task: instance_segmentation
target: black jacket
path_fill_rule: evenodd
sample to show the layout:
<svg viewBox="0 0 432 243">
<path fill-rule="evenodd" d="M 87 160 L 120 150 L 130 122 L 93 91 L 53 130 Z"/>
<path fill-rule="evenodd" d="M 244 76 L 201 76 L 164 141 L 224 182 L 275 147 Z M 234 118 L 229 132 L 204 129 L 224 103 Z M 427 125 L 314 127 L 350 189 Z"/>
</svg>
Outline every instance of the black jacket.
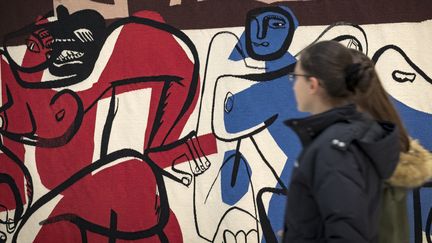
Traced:
<svg viewBox="0 0 432 243">
<path fill-rule="evenodd" d="M 352 243 L 377 241 L 379 203 L 383 181 L 391 176 L 397 164 L 399 157 L 399 143 L 397 131 L 393 125 L 388 123 L 378 123 L 357 112 L 354 105 L 348 105 L 302 119 L 287 120 L 286 124 L 292 128 L 298 135 L 303 145 L 303 150 L 295 164 L 289 189 L 285 220 L 284 242 L 294 243 L 319 242 L 346 242 Z"/>
</svg>

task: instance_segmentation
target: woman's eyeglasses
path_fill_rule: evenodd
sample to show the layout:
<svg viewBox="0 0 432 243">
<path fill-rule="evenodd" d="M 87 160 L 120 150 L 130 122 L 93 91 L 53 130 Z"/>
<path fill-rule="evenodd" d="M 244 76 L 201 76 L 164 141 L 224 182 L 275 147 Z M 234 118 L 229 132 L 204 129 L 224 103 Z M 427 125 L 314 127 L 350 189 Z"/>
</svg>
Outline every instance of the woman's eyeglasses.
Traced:
<svg viewBox="0 0 432 243">
<path fill-rule="evenodd" d="M 298 76 L 300 76 L 308 78 L 312 77 L 312 75 L 300 74 L 293 73 L 289 73 L 288 76 L 288 80 L 292 82 L 294 82 Z"/>
</svg>

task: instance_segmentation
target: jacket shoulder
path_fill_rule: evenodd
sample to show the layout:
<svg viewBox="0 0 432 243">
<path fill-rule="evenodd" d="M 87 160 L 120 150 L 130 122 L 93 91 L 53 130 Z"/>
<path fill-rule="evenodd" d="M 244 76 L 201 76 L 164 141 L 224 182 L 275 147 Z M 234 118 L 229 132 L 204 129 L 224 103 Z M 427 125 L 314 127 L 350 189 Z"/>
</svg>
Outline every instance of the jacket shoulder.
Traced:
<svg viewBox="0 0 432 243">
<path fill-rule="evenodd" d="M 371 121 L 366 122 L 366 121 L 361 120 L 359 121 L 355 121 L 348 123 L 337 123 L 333 125 L 324 131 L 319 137 L 317 142 L 321 145 L 327 144 L 330 145 L 330 148 L 339 150 L 346 151 L 353 141 L 361 138 L 368 129 L 370 129 Z"/>
</svg>

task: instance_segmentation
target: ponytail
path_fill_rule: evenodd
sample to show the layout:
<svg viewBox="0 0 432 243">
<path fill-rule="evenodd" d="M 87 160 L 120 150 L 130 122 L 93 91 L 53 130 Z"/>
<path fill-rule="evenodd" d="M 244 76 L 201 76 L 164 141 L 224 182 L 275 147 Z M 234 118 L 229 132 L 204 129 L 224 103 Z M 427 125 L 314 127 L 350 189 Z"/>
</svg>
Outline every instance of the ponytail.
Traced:
<svg viewBox="0 0 432 243">
<path fill-rule="evenodd" d="M 357 73 L 358 79 L 363 79 L 355 89 L 355 95 L 353 100 L 362 111 L 367 113 L 377 120 L 393 122 L 399 128 L 399 140 L 402 152 L 407 152 L 410 148 L 410 142 L 408 133 L 396 109 L 390 100 L 389 97 L 382 84 L 375 69 L 374 64 L 365 54 L 356 50 L 350 49 L 355 64 L 361 67 Z"/>
</svg>

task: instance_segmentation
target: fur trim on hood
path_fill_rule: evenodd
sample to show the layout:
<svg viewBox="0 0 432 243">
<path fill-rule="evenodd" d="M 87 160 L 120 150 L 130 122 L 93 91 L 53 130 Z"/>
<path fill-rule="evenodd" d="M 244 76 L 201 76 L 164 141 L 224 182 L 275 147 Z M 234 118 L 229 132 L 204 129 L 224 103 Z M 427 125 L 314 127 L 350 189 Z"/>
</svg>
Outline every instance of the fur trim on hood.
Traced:
<svg viewBox="0 0 432 243">
<path fill-rule="evenodd" d="M 410 139 L 410 150 L 405 153 L 401 153 L 399 162 L 392 176 L 387 182 L 393 186 L 407 188 L 414 188 L 420 186 L 432 178 L 432 154 L 427 150 L 416 140 Z"/>
</svg>

